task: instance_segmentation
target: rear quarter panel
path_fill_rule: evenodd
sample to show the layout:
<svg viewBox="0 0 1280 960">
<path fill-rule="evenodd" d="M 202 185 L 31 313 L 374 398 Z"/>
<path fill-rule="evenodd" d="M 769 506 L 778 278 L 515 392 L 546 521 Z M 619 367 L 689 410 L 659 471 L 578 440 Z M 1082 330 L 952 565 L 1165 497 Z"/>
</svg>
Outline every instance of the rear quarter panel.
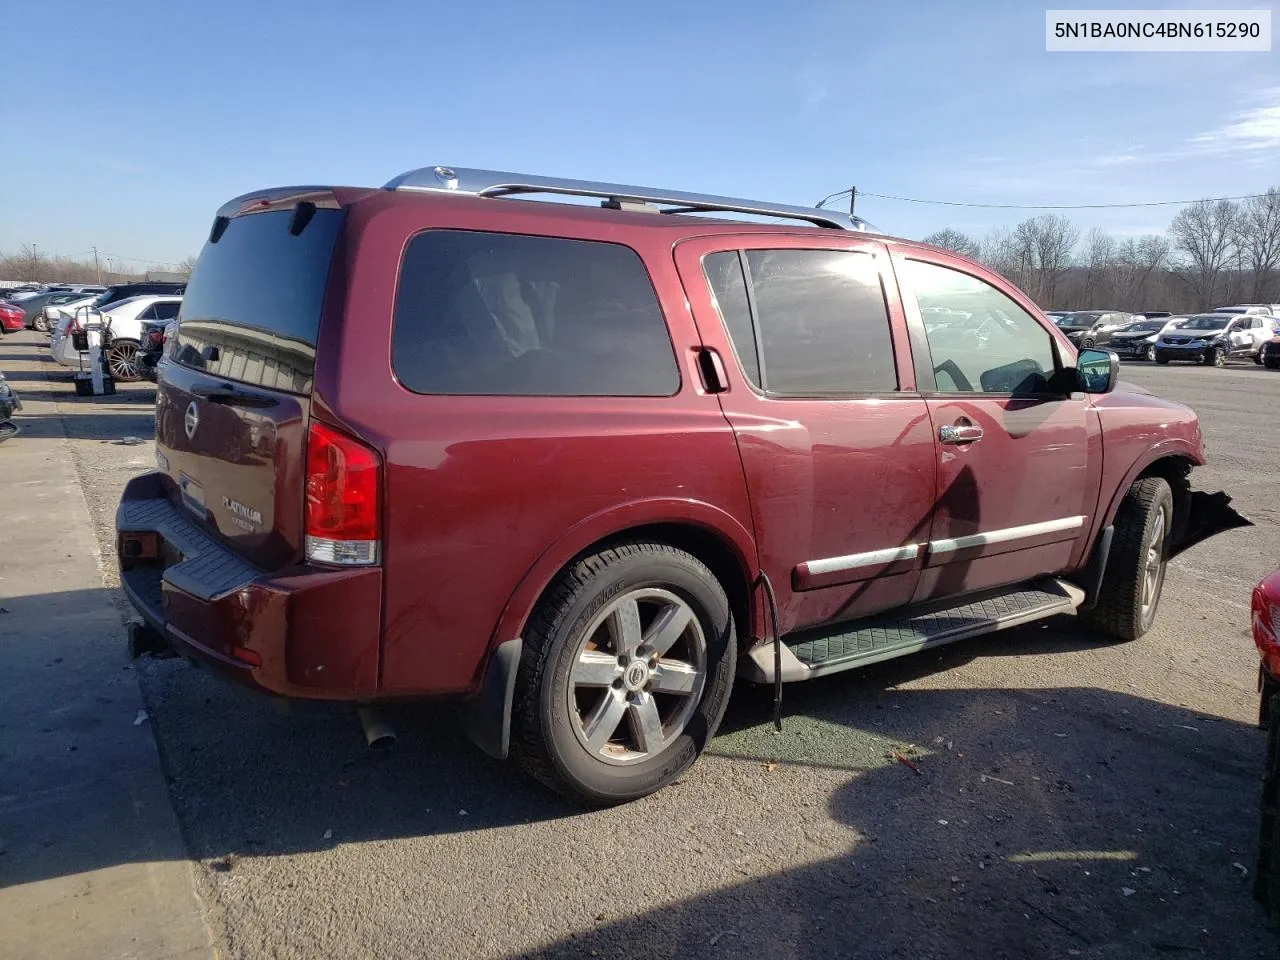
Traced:
<svg viewBox="0 0 1280 960">
<path fill-rule="evenodd" d="M 714 531 L 751 566 L 750 513 L 736 442 L 714 396 L 703 392 L 696 365 L 697 334 L 674 269 L 671 236 L 662 228 L 624 232 L 604 219 L 551 226 L 537 204 L 445 198 L 412 198 L 387 193 L 351 206 L 346 236 L 339 248 L 318 350 L 314 410 L 319 417 L 346 428 L 381 450 L 385 465 L 384 548 L 384 625 L 379 691 L 384 695 L 460 695 L 474 690 L 492 645 L 520 634 L 532 606 L 563 564 L 586 546 L 621 529 L 654 522 L 683 522 Z M 389 358 L 397 274 L 404 249 L 411 236 L 429 226 L 567 236 L 626 243 L 645 260 L 672 334 L 682 387 L 672 398 L 449 397 L 416 395 L 396 382 Z"/>
</svg>

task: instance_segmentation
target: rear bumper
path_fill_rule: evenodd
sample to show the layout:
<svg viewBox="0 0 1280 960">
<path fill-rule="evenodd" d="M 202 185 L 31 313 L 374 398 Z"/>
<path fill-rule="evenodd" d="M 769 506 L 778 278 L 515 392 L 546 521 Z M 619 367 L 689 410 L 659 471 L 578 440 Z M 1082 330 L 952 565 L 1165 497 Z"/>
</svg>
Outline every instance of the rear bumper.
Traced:
<svg viewBox="0 0 1280 960">
<path fill-rule="evenodd" d="M 165 496 L 160 474 L 152 473 L 135 478 L 126 486 L 116 517 L 118 560 L 123 591 L 143 619 L 183 653 L 240 682 L 265 692 L 290 697 L 332 700 L 366 700 L 377 692 L 382 576 L 380 568 L 326 571 L 301 565 L 270 573 L 258 570 L 197 525 Z"/>
</svg>

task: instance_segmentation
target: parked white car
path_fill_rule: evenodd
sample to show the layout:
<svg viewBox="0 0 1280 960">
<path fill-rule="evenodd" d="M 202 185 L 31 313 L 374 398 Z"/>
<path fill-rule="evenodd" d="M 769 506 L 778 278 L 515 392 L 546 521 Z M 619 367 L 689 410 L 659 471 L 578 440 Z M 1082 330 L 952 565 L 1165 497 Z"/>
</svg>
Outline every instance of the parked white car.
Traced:
<svg viewBox="0 0 1280 960">
<path fill-rule="evenodd" d="M 174 320 L 183 298 L 174 296 L 142 295 L 117 302 L 103 312 L 103 319 L 110 322 L 112 344 L 107 353 L 107 363 L 112 376 L 118 381 L 134 381 L 140 379 L 139 358 L 142 324 L 143 320 Z M 61 365 L 71 368 L 79 368 L 82 361 L 71 334 L 77 325 L 85 322 L 88 311 L 82 306 L 76 313 L 60 320 L 51 343 L 51 355 Z"/>
</svg>

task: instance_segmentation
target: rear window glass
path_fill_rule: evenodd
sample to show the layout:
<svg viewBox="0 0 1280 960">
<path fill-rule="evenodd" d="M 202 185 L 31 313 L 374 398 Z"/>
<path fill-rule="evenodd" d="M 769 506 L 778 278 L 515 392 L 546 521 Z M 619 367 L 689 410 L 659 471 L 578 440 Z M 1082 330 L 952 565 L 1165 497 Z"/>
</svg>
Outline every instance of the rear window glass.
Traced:
<svg viewBox="0 0 1280 960">
<path fill-rule="evenodd" d="M 665 320 L 644 264 L 633 250 L 617 244 L 555 238 L 434 229 L 414 236 L 405 253 L 396 298 L 392 359 L 396 376 L 407 389 L 423 394 L 535 396 L 670 396 L 679 389 L 679 376 Z"/>
<path fill-rule="evenodd" d="M 332 255 L 344 218 L 341 210 L 318 209 L 298 236 L 290 233 L 294 210 L 281 210 L 232 218 L 217 243 L 206 243 L 183 295 L 174 359 L 181 363 L 223 377 L 275 389 L 306 394 L 311 389 L 317 335 Z"/>
</svg>

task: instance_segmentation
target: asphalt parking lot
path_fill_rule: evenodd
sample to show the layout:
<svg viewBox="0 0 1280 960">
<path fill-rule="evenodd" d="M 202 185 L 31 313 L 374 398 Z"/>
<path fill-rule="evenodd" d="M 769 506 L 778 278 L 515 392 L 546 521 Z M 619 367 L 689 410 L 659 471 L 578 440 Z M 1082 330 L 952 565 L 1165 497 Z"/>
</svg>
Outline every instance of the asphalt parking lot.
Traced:
<svg viewBox="0 0 1280 960">
<path fill-rule="evenodd" d="M 1221 369 L 1132 363 L 1124 377 L 1200 412 L 1212 463 L 1193 477 L 1200 489 L 1226 489 L 1257 526 L 1217 536 L 1172 563 L 1156 628 L 1135 644 L 1099 644 L 1069 616 L 785 690 L 783 733 L 773 732 L 769 691 L 740 687 L 709 755 L 672 788 L 626 807 L 585 814 L 469 746 L 444 707 L 401 707 L 393 713 L 401 738 L 390 753 L 370 753 L 352 712 L 319 707 L 285 711 L 224 684 L 179 660 L 141 660 L 135 666 L 208 923 L 221 955 L 235 958 L 394 957 L 1035 957 L 1275 957 L 1278 942 L 1249 896 L 1263 741 L 1255 727 L 1257 663 L 1249 636 L 1248 590 L 1279 561 L 1280 375 L 1245 363 Z M 100 582 L 50 584 L 50 598 L 114 586 L 111 520 L 124 481 L 152 463 L 151 385 L 127 385 L 115 397 L 79 400 L 34 333 L 0 340 L 0 367 L 21 395 L 51 401 L 53 413 L 25 419 L 27 435 L 62 430 L 104 556 Z M 73 870 L 110 867 L 110 847 L 87 844 Z"/>
</svg>

